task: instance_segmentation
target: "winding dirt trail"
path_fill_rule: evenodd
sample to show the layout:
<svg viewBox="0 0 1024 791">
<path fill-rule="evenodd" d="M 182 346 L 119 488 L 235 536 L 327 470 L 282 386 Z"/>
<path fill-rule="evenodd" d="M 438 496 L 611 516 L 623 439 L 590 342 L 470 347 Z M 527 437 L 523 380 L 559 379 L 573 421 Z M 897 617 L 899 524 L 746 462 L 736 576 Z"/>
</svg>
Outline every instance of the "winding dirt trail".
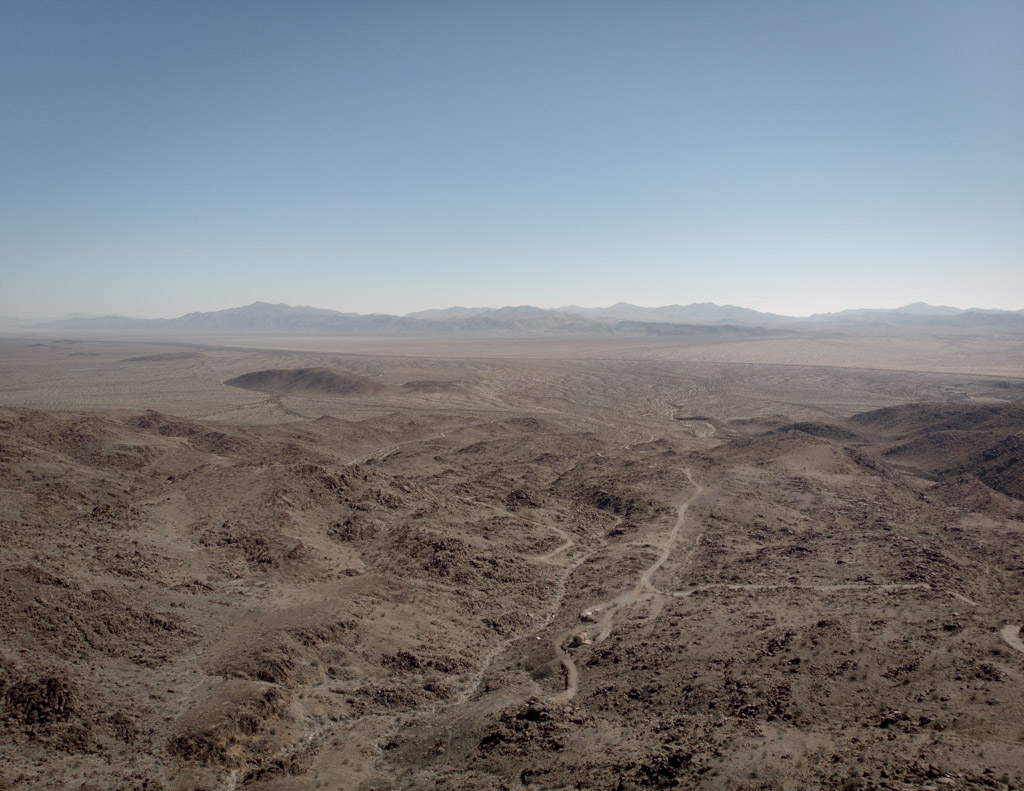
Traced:
<svg viewBox="0 0 1024 791">
<path fill-rule="evenodd" d="M 656 562 L 645 570 L 632 594 L 635 600 L 643 590 L 656 592 L 650 583 L 651 577 L 666 561 L 673 550 L 677 540 L 679 532 L 683 526 L 688 508 L 704 491 L 703 487 L 694 481 L 689 468 L 684 470 L 688 482 L 694 490 L 683 504 L 679 506 L 677 519 L 665 542 L 660 555 Z"/>
<path fill-rule="evenodd" d="M 563 544 L 542 555 L 538 556 L 537 560 L 547 563 L 553 563 L 555 556 L 559 555 L 573 548 L 576 544 L 575 540 L 564 530 L 552 524 L 543 525 L 533 520 L 525 520 L 535 524 L 540 525 L 554 532 L 562 538 Z"/>
<path fill-rule="evenodd" d="M 423 444 L 446 437 L 450 430 L 446 430 L 437 434 L 426 437 L 395 443 L 378 449 L 367 455 L 350 460 L 349 463 L 354 465 L 365 464 L 372 460 L 378 462 L 386 460 L 387 458 L 405 447 L 417 444 Z"/>
<path fill-rule="evenodd" d="M 687 510 L 704 491 L 703 487 L 693 480 L 690 469 L 685 469 L 684 473 L 693 491 L 679 507 L 676 522 L 665 538 L 659 555 L 655 561 L 643 571 L 634 587 L 630 590 L 590 608 L 588 612 L 601 615 L 595 621 L 596 636 L 593 641 L 598 643 L 608 638 L 621 612 L 641 602 L 651 603 L 653 607 L 646 619 L 654 618 L 660 610 L 664 593 L 651 586 L 651 578 L 667 560 L 675 548 L 679 534 L 685 523 Z M 566 648 L 580 632 L 580 624 L 576 625 L 555 635 L 552 645 L 555 654 L 562 666 L 565 684 L 564 690 L 552 698 L 552 703 L 564 703 L 572 700 L 578 692 L 579 673 L 575 662 Z M 701 536 L 697 536 L 694 546 L 699 542 Z"/>
<path fill-rule="evenodd" d="M 911 590 L 934 591 L 944 593 L 968 605 L 979 607 L 980 604 L 955 591 L 936 587 L 927 582 L 913 583 L 849 583 L 811 584 L 794 582 L 784 583 L 706 583 L 682 590 L 670 592 L 669 595 L 679 598 L 688 598 L 696 593 L 714 590 L 740 591 L 811 590 L 824 593 L 861 592 L 870 592 L 875 591 L 890 592 Z"/>
</svg>

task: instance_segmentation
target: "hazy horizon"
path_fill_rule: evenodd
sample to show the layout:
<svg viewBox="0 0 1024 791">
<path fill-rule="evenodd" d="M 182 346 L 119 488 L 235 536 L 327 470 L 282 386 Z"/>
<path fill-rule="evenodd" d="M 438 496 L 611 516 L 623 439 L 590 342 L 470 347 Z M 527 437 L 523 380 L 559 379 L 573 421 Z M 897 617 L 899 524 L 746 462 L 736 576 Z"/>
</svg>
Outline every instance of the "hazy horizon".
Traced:
<svg viewBox="0 0 1024 791">
<path fill-rule="evenodd" d="M 1006 0 L 836 4 L 810 2 L 479 4 L 453 2 L 156 4 L 13 0 L 0 7 L 0 113 L 6 145 L 0 151 L 0 316 L 51 317 L 73 313 L 167 318 L 267 301 L 361 313 L 404 313 L 456 305 L 608 306 L 621 301 L 650 306 L 712 302 L 792 316 L 914 303 L 1017 310 L 1024 306 L 1024 61 L 1024 5 Z"/>
<path fill-rule="evenodd" d="M 468 310 L 497 310 L 503 308 L 517 308 L 532 307 L 544 310 L 578 309 L 589 310 L 608 309 L 620 303 L 643 309 L 655 309 L 667 307 L 686 307 L 693 304 L 710 305 L 727 308 L 749 308 L 745 305 L 710 301 L 698 303 L 666 303 L 659 305 L 641 305 L 621 300 L 615 303 L 600 305 L 583 305 L 576 303 L 546 307 L 531 303 L 512 305 L 499 304 L 489 305 L 453 305 L 435 306 L 414 311 L 397 312 L 393 311 L 337 311 L 346 313 L 373 314 L 404 316 L 425 311 Z M 337 310 L 314 304 L 289 304 L 262 299 L 243 305 L 230 305 L 205 311 L 185 311 L 181 313 L 161 315 L 144 315 L 128 311 L 112 313 L 91 313 L 76 311 L 58 315 L 26 315 L 0 314 L 8 318 L 16 318 L 28 321 L 41 321 L 58 320 L 71 317 L 96 318 L 114 317 L 136 319 L 175 319 L 194 313 L 216 312 L 250 307 L 255 304 L 284 305 L 291 308 L 309 308 L 321 310 Z M 977 310 L 986 311 L 997 310 L 1018 311 L 1024 308 L 994 308 L 978 305 L 961 306 L 955 305 L 938 305 L 917 300 L 910 303 L 869 308 L 861 306 L 851 306 L 831 311 L 814 311 L 804 314 L 773 314 L 788 318 L 806 318 L 810 316 L 862 310 L 895 310 L 921 304 L 934 308 L 951 308 L 962 311 Z M 759 311 L 765 313 L 774 313 L 771 311 Z"/>
</svg>

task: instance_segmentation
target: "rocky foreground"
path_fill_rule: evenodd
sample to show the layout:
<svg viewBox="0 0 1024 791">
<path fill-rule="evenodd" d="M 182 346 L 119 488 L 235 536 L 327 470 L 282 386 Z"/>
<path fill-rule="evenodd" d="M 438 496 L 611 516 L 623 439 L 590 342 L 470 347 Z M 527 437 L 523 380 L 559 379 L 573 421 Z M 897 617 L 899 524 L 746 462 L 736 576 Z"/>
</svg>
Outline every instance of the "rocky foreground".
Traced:
<svg viewBox="0 0 1024 791">
<path fill-rule="evenodd" d="M 488 416 L 419 409 L 356 422 L 327 417 L 262 426 L 207 422 L 146 410 L 86 412 L 0 409 L 0 788 L 148 789 L 461 788 L 1020 788 L 1024 769 L 1024 465 L 1021 461 L 1024 406 L 1005 404 L 912 404 L 822 421 L 695 415 L 681 406 L 647 419 L 624 410 L 621 424 L 512 410 Z M 410 391 L 420 398 L 446 396 L 442 382 Z"/>
</svg>

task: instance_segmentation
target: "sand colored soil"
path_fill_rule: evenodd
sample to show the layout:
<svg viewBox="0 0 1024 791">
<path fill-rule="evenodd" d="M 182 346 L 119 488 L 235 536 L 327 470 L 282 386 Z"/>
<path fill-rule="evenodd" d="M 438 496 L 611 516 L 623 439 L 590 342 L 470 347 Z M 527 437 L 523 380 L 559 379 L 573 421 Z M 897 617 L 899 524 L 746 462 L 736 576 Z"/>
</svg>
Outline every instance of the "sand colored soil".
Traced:
<svg viewBox="0 0 1024 791">
<path fill-rule="evenodd" d="M 92 339 L 70 345 L 11 338 L 0 347 L 0 788 L 133 791 L 468 789 L 1007 789 L 1024 787 L 1024 475 L 1020 371 L 984 355 L 987 373 L 957 368 L 959 349 L 932 341 L 933 371 L 883 370 L 843 365 L 697 361 L 693 347 L 644 349 L 623 340 L 580 356 L 539 346 L 486 344 L 487 355 L 441 356 L 207 347 L 197 357 L 181 347 Z M 852 338 L 835 363 L 864 354 Z M 156 365 L 126 365 L 133 358 L 159 358 Z"/>
</svg>

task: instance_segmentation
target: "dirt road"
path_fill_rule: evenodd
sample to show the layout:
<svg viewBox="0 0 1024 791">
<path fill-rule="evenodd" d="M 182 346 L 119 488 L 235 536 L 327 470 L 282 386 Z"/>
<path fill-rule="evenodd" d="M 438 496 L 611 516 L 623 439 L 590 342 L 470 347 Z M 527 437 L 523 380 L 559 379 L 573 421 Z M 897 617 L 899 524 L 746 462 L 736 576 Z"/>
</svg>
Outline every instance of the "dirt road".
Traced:
<svg viewBox="0 0 1024 791">
<path fill-rule="evenodd" d="M 665 594 L 651 586 L 651 578 L 658 569 L 662 567 L 675 548 L 680 532 L 685 525 L 687 510 L 704 491 L 702 486 L 694 481 L 690 470 L 685 468 L 684 473 L 693 490 L 684 502 L 679 506 L 675 523 L 663 541 L 660 554 L 642 573 L 632 589 L 613 598 L 595 605 L 585 611 L 591 619 L 600 614 L 589 631 L 579 624 L 563 631 L 556 635 L 553 642 L 554 651 L 563 669 L 565 688 L 551 700 L 555 703 L 563 703 L 572 700 L 578 691 L 579 671 L 568 649 L 572 644 L 591 640 L 589 633 L 594 632 L 593 643 L 603 642 L 611 633 L 616 623 L 620 621 L 623 611 L 643 602 L 654 605 L 646 617 L 654 618 L 660 608 L 660 600 Z M 699 534 L 694 540 L 695 546 L 699 539 Z"/>
</svg>

